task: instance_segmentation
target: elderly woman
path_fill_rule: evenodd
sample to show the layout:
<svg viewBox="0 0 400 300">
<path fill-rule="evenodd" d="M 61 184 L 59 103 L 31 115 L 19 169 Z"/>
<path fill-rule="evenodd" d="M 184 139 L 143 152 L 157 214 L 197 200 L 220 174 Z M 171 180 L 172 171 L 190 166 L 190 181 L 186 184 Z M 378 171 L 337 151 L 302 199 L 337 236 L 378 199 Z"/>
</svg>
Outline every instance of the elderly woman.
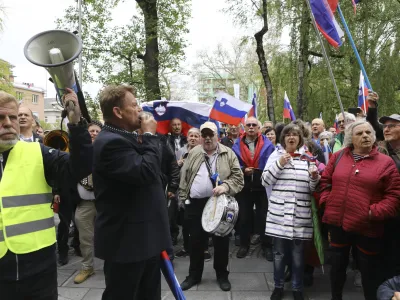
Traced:
<svg viewBox="0 0 400 300">
<path fill-rule="evenodd" d="M 332 250 L 331 291 L 333 300 L 342 299 L 342 293 L 346 278 L 346 271 L 349 260 L 349 253 L 350 247 L 354 247 L 358 250 L 357 258 L 362 278 L 362 283 L 365 299 L 376 299 L 377 288 L 381 282 L 379 268 L 379 254 L 381 250 L 382 238 L 385 220 L 396 216 L 399 207 L 400 187 L 400 176 L 392 159 L 378 152 L 375 143 L 375 133 L 371 125 L 365 121 L 357 121 L 346 127 L 344 143 L 345 148 L 333 155 L 322 176 L 321 185 L 323 191 L 321 196 L 320 205 L 326 204 L 323 218 L 323 222 L 328 224 L 329 239 Z"/>
<path fill-rule="evenodd" d="M 296 124 L 289 124 L 283 129 L 280 142 L 282 147 L 273 152 L 267 162 L 262 177 L 262 183 L 265 187 L 272 186 L 272 190 L 269 199 L 269 206 L 266 225 L 266 234 L 274 237 L 274 274 L 275 288 L 270 300 L 279 300 L 283 298 L 283 294 L 285 266 L 291 261 L 292 269 L 292 287 L 295 300 L 303 300 L 304 247 L 305 240 L 312 240 L 313 231 L 311 211 L 310 192 L 314 190 L 319 180 L 319 173 L 312 165 L 312 172 L 309 173 L 309 162 L 299 159 L 305 151 L 303 146 L 304 142 L 301 129 Z"/>
<path fill-rule="evenodd" d="M 318 138 L 321 146 L 325 145 L 324 144 L 325 139 L 328 143 L 328 145 L 330 145 L 333 139 L 333 134 L 331 132 L 327 131 L 324 131 L 320 133 L 318 137 Z"/>
</svg>

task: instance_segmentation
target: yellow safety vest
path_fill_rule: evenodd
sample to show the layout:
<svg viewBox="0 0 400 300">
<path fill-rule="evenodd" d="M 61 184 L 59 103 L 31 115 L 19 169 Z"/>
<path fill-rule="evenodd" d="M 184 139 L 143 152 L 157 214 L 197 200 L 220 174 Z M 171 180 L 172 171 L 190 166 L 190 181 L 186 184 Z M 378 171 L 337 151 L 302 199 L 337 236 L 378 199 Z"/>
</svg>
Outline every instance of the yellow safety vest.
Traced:
<svg viewBox="0 0 400 300">
<path fill-rule="evenodd" d="M 52 195 L 50 186 L 47 183 L 44 174 L 43 158 L 39 142 L 35 143 L 17 142 L 10 152 L 7 161 L 0 183 L 0 260 L 6 253 L 9 250 L 17 254 L 24 254 L 36 251 L 45 247 L 52 245 L 56 242 L 56 237 L 54 219 L 54 214 L 51 208 Z"/>
</svg>

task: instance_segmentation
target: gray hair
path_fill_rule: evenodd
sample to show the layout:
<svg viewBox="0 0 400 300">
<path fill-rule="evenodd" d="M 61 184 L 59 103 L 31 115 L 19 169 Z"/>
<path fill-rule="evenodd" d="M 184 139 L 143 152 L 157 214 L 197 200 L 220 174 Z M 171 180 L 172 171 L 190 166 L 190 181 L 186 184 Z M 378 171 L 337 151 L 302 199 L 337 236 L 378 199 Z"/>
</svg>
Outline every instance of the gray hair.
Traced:
<svg viewBox="0 0 400 300">
<path fill-rule="evenodd" d="M 201 133 L 199 129 L 195 127 L 193 127 L 189 129 L 187 133 L 187 135 L 192 134 L 190 133 L 195 133 L 199 135 L 201 135 Z"/>
<path fill-rule="evenodd" d="M 333 136 L 334 135 L 330 132 L 328 131 L 324 131 L 320 133 L 318 137 L 320 139 L 325 138 L 329 138 L 327 139 L 332 140 Z"/>
<path fill-rule="evenodd" d="M 355 127 L 366 124 L 370 127 L 370 129 L 373 134 L 373 143 L 375 143 L 376 139 L 376 133 L 371 124 L 368 122 L 364 120 L 359 120 L 350 124 L 346 127 L 345 132 L 343 144 L 344 147 L 353 147 L 352 141 L 353 133 Z"/>
<path fill-rule="evenodd" d="M 355 122 L 356 120 L 356 116 L 354 114 L 346 112 L 344 112 L 345 118 L 344 120 L 345 122 L 346 123 L 350 121 L 351 121 Z M 340 116 L 344 116 L 343 115 L 341 112 L 338 116 L 338 119 Z"/>
</svg>

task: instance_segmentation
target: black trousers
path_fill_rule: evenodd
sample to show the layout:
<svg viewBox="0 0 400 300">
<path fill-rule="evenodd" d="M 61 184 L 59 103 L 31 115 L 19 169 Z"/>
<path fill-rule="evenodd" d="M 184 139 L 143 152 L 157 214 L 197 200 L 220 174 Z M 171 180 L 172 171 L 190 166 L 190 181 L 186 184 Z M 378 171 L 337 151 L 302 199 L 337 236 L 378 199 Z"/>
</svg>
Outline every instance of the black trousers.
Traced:
<svg viewBox="0 0 400 300">
<path fill-rule="evenodd" d="M 168 212 L 170 229 L 171 237 L 173 238 L 177 238 L 179 234 L 179 227 L 177 223 L 178 213 L 178 201 L 176 197 L 173 198 L 169 199 L 168 200 L 169 204 L 168 208 Z"/>
<path fill-rule="evenodd" d="M 265 190 L 259 191 L 243 190 L 235 196 L 237 200 L 239 205 L 239 230 L 241 245 L 243 247 L 250 247 L 250 239 L 253 232 L 253 225 L 255 222 L 255 228 L 254 233 L 259 234 L 261 238 L 262 245 L 264 248 L 272 246 L 272 239 L 265 235 L 265 228 L 266 218 L 268 207 L 268 201 L 267 196 Z M 254 204 L 256 207 L 255 221 L 253 221 L 254 215 L 253 210 Z"/>
<path fill-rule="evenodd" d="M 3 300 L 58 300 L 57 277 L 57 272 L 56 263 L 52 267 L 44 272 L 37 274 L 34 276 L 22 280 L 10 282 L 6 281 L 0 281 L 0 299 Z"/>
<path fill-rule="evenodd" d="M 155 257 L 147 260 L 133 263 L 117 263 L 105 260 L 104 269 L 106 288 L 102 296 L 102 300 L 161 300 L 161 276 L 160 267 L 161 261 L 159 257 Z"/>
<path fill-rule="evenodd" d="M 349 255 L 352 246 L 357 252 L 356 258 L 358 266 L 361 273 L 364 296 L 366 300 L 377 300 L 376 296 L 379 285 L 383 282 L 381 265 L 381 259 L 380 255 L 382 243 L 382 239 L 366 237 L 359 234 L 346 232 L 341 227 L 329 226 L 330 245 L 332 249 L 331 259 L 332 265 L 330 273 L 332 300 L 341 300 L 344 285 L 346 281 L 346 270 L 349 263 Z"/>
<path fill-rule="evenodd" d="M 191 199 L 191 204 L 185 206 L 185 218 L 189 231 L 190 236 L 189 245 L 190 259 L 189 276 L 197 280 L 201 280 L 204 268 L 204 251 L 207 250 L 207 243 L 209 234 L 202 229 L 201 219 L 203 210 L 208 198 L 203 198 L 201 199 Z M 227 278 L 229 274 L 227 269 L 229 260 L 229 236 L 219 237 L 214 235 L 212 236 L 214 248 L 214 270 L 215 268 L 217 278 Z"/>
</svg>

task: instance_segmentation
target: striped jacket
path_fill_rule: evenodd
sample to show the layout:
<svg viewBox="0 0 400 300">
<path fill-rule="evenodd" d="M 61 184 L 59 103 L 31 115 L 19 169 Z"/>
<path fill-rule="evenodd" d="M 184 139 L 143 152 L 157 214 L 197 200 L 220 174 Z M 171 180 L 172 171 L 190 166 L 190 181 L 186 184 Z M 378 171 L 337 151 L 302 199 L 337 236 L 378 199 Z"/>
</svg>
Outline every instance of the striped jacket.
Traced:
<svg viewBox="0 0 400 300">
<path fill-rule="evenodd" d="M 262 177 L 262 183 L 265 187 L 272 186 L 272 190 L 269 199 L 269 203 L 267 216 L 265 233 L 270 236 L 292 240 L 294 239 L 307 240 L 312 239 L 313 231 L 310 194 L 315 189 L 319 179 L 313 180 L 309 177 L 308 166 L 308 162 L 301 160 L 296 156 L 283 167 L 278 162 L 280 157 L 286 152 L 281 148 L 272 153 L 267 162 Z M 304 152 L 304 148 L 301 148 L 299 152 Z"/>
</svg>

